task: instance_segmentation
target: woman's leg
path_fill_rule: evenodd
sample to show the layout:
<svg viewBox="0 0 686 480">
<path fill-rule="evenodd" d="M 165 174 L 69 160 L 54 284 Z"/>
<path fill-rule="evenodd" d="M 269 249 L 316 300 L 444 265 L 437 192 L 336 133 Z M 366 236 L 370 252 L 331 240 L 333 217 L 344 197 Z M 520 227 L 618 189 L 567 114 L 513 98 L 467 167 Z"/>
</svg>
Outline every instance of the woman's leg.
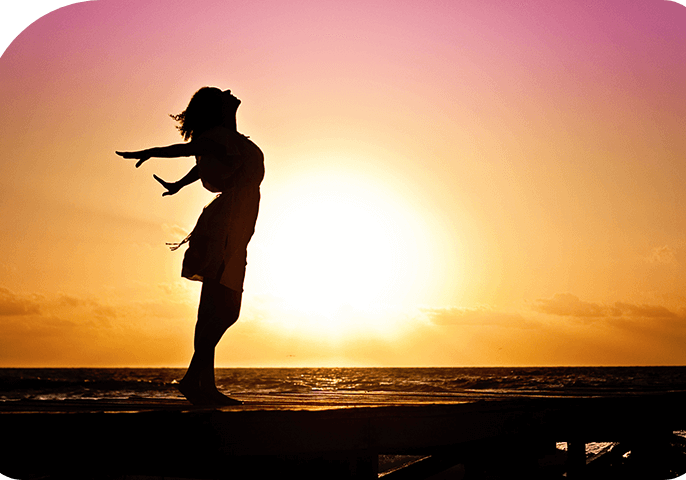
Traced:
<svg viewBox="0 0 686 480">
<path fill-rule="evenodd" d="M 194 354 L 186 374 L 180 384 L 180 390 L 193 404 L 210 403 L 232 403 L 230 399 L 221 394 L 216 388 L 214 376 L 214 364 L 215 348 L 225 331 L 238 319 L 241 303 L 241 292 L 230 289 L 216 281 L 204 280 L 198 312 L 198 319 L 195 330 L 194 349 Z"/>
</svg>

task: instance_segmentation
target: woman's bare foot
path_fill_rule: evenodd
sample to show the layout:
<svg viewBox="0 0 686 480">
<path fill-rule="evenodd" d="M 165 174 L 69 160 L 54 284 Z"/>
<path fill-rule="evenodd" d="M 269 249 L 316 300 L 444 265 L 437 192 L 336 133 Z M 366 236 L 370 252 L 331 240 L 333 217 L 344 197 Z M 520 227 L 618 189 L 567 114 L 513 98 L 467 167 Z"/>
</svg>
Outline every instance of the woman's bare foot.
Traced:
<svg viewBox="0 0 686 480">
<path fill-rule="evenodd" d="M 189 401 L 194 405 L 208 405 L 213 403 L 208 397 L 200 388 L 199 384 L 194 384 L 188 381 L 183 380 L 178 384 L 177 388 L 184 396 Z"/>
<path fill-rule="evenodd" d="M 240 401 L 227 396 L 218 391 L 215 389 L 205 393 L 206 396 L 212 404 L 217 405 L 222 405 L 226 406 L 231 405 L 241 405 L 243 402 Z"/>
</svg>

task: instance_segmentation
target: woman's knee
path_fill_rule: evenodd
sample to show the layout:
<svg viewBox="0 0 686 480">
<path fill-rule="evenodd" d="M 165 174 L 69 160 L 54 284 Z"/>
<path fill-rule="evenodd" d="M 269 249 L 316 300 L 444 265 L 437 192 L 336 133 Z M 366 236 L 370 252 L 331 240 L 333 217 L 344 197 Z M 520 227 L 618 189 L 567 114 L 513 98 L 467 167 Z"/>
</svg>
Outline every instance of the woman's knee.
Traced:
<svg viewBox="0 0 686 480">
<path fill-rule="evenodd" d="M 196 327 L 196 348 L 200 346 L 213 347 L 221 338 L 227 329 L 237 321 L 240 313 L 241 300 L 242 294 L 216 282 L 204 282 L 198 313 L 198 321 Z"/>
</svg>

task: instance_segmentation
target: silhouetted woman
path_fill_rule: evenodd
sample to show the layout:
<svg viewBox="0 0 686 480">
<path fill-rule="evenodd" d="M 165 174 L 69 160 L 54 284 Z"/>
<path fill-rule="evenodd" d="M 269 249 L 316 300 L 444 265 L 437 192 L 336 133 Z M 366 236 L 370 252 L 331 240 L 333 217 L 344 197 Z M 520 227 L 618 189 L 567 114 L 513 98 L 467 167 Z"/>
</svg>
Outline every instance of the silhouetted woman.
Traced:
<svg viewBox="0 0 686 480">
<path fill-rule="evenodd" d="M 258 212 L 260 193 L 259 187 L 264 175 L 263 153 L 255 144 L 236 130 L 236 112 L 241 102 L 228 90 L 223 92 L 215 87 L 204 87 L 195 93 L 185 111 L 172 117 L 180 123 L 178 127 L 183 138 L 191 142 L 131 152 L 116 152 L 124 158 L 137 159 L 136 168 L 152 157 L 170 158 L 188 156 L 196 156 L 196 165 L 178 182 L 167 182 L 154 176 L 167 190 L 163 195 L 173 195 L 185 186 L 200 179 L 204 187 L 212 192 L 221 192 L 202 212 L 193 231 L 181 244 L 188 242 L 189 246 L 183 260 L 182 277 L 203 282 L 194 339 L 194 353 L 186 374 L 179 384 L 179 390 L 192 404 L 228 405 L 241 403 L 218 392 L 215 382 L 214 371 L 215 348 L 224 333 L 239 317 L 246 264 L 247 246 L 253 234 Z"/>
</svg>

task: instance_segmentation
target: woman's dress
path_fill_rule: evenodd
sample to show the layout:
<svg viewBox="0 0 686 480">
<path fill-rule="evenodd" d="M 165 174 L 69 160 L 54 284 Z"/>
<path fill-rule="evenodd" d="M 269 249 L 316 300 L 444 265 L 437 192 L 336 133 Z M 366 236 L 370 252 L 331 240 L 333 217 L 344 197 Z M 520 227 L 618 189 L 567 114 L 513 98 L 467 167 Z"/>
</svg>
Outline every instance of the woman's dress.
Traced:
<svg viewBox="0 0 686 480">
<path fill-rule="evenodd" d="M 260 149 L 246 137 L 220 125 L 202 135 L 226 147 L 226 157 L 219 158 L 211 155 L 196 156 L 196 161 L 203 186 L 211 192 L 221 192 L 202 212 L 189 238 L 189 246 L 183 259 L 182 276 L 192 280 L 203 281 L 207 279 L 219 281 L 223 285 L 233 290 L 242 292 L 247 260 L 247 246 L 253 234 L 258 213 L 260 197 L 260 184 L 264 176 L 264 158 Z"/>
</svg>

